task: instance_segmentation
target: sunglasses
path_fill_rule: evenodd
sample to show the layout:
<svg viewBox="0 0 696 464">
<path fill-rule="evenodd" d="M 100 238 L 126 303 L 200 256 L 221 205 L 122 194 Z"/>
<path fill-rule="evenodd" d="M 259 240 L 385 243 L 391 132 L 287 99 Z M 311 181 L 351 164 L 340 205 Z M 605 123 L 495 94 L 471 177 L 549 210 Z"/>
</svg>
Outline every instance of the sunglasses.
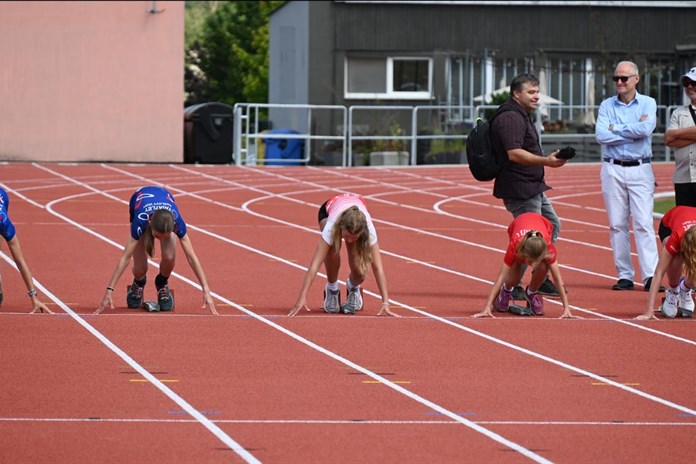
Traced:
<svg viewBox="0 0 696 464">
<path fill-rule="evenodd" d="M 684 88 L 690 87 L 696 87 L 696 82 L 693 81 L 687 78 L 684 78 L 682 82 Z"/>
<path fill-rule="evenodd" d="M 619 82 L 617 81 L 621 80 L 621 82 L 625 83 L 627 82 L 629 78 L 633 77 L 636 75 L 631 75 L 629 76 L 613 76 L 612 79 L 615 82 Z"/>
</svg>

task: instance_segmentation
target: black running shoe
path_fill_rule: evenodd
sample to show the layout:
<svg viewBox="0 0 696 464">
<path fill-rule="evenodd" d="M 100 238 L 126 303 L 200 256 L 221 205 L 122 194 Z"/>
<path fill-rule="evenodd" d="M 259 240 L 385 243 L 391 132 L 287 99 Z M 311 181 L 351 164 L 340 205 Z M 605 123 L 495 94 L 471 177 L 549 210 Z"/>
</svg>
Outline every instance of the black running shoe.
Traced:
<svg viewBox="0 0 696 464">
<path fill-rule="evenodd" d="M 166 285 L 158 290 L 158 303 L 160 311 L 169 311 L 173 310 L 174 306 L 174 298 L 172 293 L 168 287 L 168 285 Z"/>
<path fill-rule="evenodd" d="M 539 294 L 552 297 L 559 297 L 560 295 L 559 291 L 555 286 L 553 282 L 547 277 L 543 283 L 540 286 L 537 291 Z"/>
<path fill-rule="evenodd" d="M 128 287 L 127 298 L 127 304 L 128 308 L 133 309 L 140 309 L 143 303 L 144 287 L 139 285 L 135 281 Z"/>
<path fill-rule="evenodd" d="M 514 301 L 527 301 L 526 293 L 524 289 L 521 285 L 518 285 L 513 288 L 512 295 Z"/>
</svg>

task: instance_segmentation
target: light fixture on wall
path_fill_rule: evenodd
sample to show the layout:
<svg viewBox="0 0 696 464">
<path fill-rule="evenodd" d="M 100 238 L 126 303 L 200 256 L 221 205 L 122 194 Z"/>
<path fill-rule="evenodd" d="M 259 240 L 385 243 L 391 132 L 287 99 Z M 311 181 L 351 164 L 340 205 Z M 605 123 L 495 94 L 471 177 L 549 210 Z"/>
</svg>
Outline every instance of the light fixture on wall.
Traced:
<svg viewBox="0 0 696 464">
<path fill-rule="evenodd" d="M 165 9 L 158 9 L 156 0 L 153 0 L 152 3 L 152 7 L 146 10 L 147 13 L 152 14 L 156 14 L 161 13 L 165 11 Z"/>
</svg>

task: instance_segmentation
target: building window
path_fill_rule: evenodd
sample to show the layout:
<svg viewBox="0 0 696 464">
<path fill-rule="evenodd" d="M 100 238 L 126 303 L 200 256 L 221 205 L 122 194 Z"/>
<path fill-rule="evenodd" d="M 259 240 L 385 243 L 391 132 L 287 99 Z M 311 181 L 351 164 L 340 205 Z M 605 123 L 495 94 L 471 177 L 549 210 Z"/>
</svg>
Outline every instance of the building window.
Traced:
<svg viewBox="0 0 696 464">
<path fill-rule="evenodd" d="M 431 99 L 432 60 L 425 58 L 388 57 L 386 58 L 346 58 L 345 99 Z"/>
</svg>

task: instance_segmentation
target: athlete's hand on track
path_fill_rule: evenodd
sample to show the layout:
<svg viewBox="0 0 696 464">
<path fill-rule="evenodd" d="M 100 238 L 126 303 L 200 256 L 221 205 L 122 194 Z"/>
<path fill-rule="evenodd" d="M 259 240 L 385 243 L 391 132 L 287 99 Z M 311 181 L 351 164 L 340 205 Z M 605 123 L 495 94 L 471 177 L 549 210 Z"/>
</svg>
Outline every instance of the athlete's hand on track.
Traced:
<svg viewBox="0 0 696 464">
<path fill-rule="evenodd" d="M 380 311 L 378 312 L 377 316 L 381 316 L 384 312 L 385 313 L 390 316 L 395 317 L 401 317 L 401 316 L 395 313 L 391 312 L 388 302 L 383 302 L 381 305 Z"/>
<path fill-rule="evenodd" d="M 491 318 L 495 318 L 490 309 L 486 309 L 481 312 L 477 313 L 470 317 L 477 318 L 487 318 L 485 317 Z"/>
<path fill-rule="evenodd" d="M 107 290 L 100 305 L 94 313 L 95 314 L 100 314 L 107 306 L 107 304 L 109 308 L 114 309 L 114 306 L 112 298 L 112 292 L 108 290 Z"/>
<path fill-rule="evenodd" d="M 54 314 L 47 306 L 46 308 L 45 304 L 37 300 L 37 301 L 34 302 L 33 308 L 30 314 L 37 313 L 43 313 Z"/>
<path fill-rule="evenodd" d="M 219 315 L 214 302 L 211 295 L 209 293 L 205 295 L 204 294 L 204 299 L 203 303 L 202 308 L 204 308 L 208 307 L 212 313 L 212 314 L 217 315 Z"/>
<path fill-rule="evenodd" d="M 291 310 L 288 316 L 295 316 L 303 307 L 306 311 L 310 312 L 311 311 L 304 300 L 299 300 L 294 306 Z"/>
</svg>

